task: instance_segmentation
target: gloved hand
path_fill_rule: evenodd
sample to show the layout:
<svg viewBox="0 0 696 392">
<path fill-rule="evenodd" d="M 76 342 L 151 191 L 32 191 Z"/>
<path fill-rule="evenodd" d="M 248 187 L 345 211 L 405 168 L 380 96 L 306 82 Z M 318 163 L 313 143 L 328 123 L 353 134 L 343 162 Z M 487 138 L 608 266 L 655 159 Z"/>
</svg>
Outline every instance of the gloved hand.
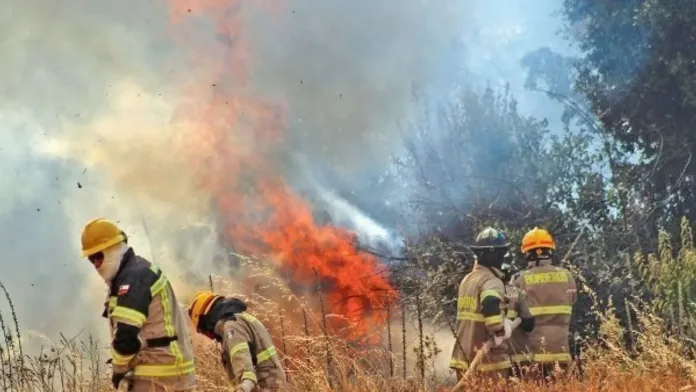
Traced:
<svg viewBox="0 0 696 392">
<path fill-rule="evenodd" d="M 503 332 L 505 332 L 501 335 L 495 335 L 494 338 L 494 347 L 496 347 L 500 345 L 506 340 L 510 338 L 512 333 L 512 321 L 504 317 L 503 322 Z"/>
<path fill-rule="evenodd" d="M 504 318 L 503 321 L 504 335 L 504 339 L 506 340 L 510 338 L 512 333 L 512 322 L 509 318 Z"/>
<path fill-rule="evenodd" d="M 127 373 L 113 373 L 112 376 L 111 381 L 114 389 L 118 389 L 119 387 L 120 382 L 125 378 L 126 374 Z"/>
<path fill-rule="evenodd" d="M 244 379 L 238 387 L 237 386 L 236 392 L 251 392 L 254 390 L 255 386 L 254 382 L 250 380 L 246 379 Z"/>
</svg>

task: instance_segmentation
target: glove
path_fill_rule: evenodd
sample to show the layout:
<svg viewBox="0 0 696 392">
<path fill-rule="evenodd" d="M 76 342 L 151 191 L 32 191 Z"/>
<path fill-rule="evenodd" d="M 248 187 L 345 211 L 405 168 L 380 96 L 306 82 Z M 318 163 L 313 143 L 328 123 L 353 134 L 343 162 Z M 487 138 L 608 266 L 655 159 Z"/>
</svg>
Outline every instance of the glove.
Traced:
<svg viewBox="0 0 696 392">
<path fill-rule="evenodd" d="M 237 386 L 236 392 L 251 392 L 254 390 L 255 386 L 254 382 L 250 380 L 246 379 L 244 379 L 238 387 Z"/>
<path fill-rule="evenodd" d="M 111 380 L 113 387 L 113 388 L 117 390 L 119 387 L 120 382 L 125 378 L 126 374 L 127 373 L 113 373 L 112 376 Z"/>
<path fill-rule="evenodd" d="M 504 318 L 503 321 L 504 335 L 504 339 L 506 340 L 510 338 L 512 333 L 512 322 L 509 318 Z"/>
<path fill-rule="evenodd" d="M 512 333 L 512 321 L 504 317 L 503 322 L 503 332 L 505 332 L 501 335 L 495 335 L 494 338 L 494 347 L 496 347 L 500 345 L 506 340 L 510 338 Z"/>
</svg>

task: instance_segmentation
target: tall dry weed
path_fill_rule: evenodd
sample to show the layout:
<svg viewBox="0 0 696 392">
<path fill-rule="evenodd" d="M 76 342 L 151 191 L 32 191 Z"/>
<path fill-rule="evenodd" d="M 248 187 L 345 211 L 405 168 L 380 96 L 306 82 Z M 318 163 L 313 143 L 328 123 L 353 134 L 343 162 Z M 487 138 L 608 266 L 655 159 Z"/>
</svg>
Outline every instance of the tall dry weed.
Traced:
<svg viewBox="0 0 696 392">
<path fill-rule="evenodd" d="M 412 251 L 410 268 L 397 277 L 401 295 L 398 301 L 387 303 L 384 310 L 391 324 L 372 327 L 362 341 L 345 339 L 353 328 L 365 329 L 359 320 L 336 320 L 342 316 L 328 312 L 320 282 L 311 290 L 302 292 L 290 287 L 286 279 L 268 264 L 254 258 L 239 257 L 248 278 L 242 283 L 212 275 L 209 282 L 219 293 L 239 296 L 249 303 L 250 309 L 271 331 L 290 382 L 287 390 L 292 392 L 445 391 L 454 383 L 441 359 L 446 358 L 454 342 L 451 329 L 450 303 L 442 298 L 462 276 L 451 276 L 457 260 L 436 258 L 437 252 L 448 253 L 438 245 L 426 252 Z M 696 293 L 696 256 L 689 224 L 683 221 L 679 248 L 676 254 L 668 235 L 661 235 L 659 255 L 636 255 L 634 259 L 649 283 L 655 302 L 646 303 L 640 298 L 622 298 L 619 304 L 630 315 L 628 323 L 621 323 L 611 299 L 600 307 L 595 299 L 591 310 L 599 321 L 596 340 L 588 341 L 579 362 L 583 373 L 557 374 L 555 380 L 546 382 L 511 379 L 507 385 L 492 386 L 481 379 L 472 379 L 466 390 L 475 391 L 513 390 L 527 392 L 556 391 L 572 392 L 589 391 L 615 392 L 624 391 L 696 391 L 696 366 L 693 349 L 695 307 L 691 301 Z M 0 344 L 0 384 L 2 390 L 39 392 L 56 391 L 108 391 L 110 374 L 103 346 L 89 337 L 83 339 L 62 337 L 29 357 L 21 351 L 20 328 L 13 308 L 10 320 L 0 313 L 0 326 L 3 335 Z M 198 392 L 231 391 L 222 367 L 217 344 L 198 334 L 193 339 L 197 363 Z M 578 276 L 581 288 L 593 299 L 595 293 L 582 276 Z"/>
</svg>

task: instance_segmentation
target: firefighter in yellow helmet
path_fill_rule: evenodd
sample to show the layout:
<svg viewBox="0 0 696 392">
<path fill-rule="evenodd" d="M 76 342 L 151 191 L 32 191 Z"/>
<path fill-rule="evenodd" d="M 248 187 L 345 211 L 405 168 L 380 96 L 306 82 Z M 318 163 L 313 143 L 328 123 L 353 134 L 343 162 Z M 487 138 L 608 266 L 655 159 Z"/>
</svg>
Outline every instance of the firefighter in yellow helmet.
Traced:
<svg viewBox="0 0 696 392">
<path fill-rule="evenodd" d="M 512 335 L 511 320 L 504 317 L 507 301 L 501 268 L 508 252 L 509 245 L 503 233 L 491 227 L 485 229 L 477 236 L 475 244 L 471 248 L 477 257 L 472 272 L 465 276 L 459 287 L 457 309 L 457 319 L 455 329 L 456 338 L 449 367 L 456 371 L 457 379 L 461 379 L 478 352 L 492 336 L 495 345 L 488 353 L 477 368 L 478 374 L 493 381 L 508 378 L 511 365 L 505 341 Z M 527 322 L 523 320 L 521 327 L 527 327 Z"/>
<path fill-rule="evenodd" d="M 519 354 L 525 354 L 518 363 L 523 366 L 532 364 L 528 376 L 545 378 L 551 375 L 557 363 L 563 371 L 567 368 L 571 360 L 569 349 L 569 332 L 573 305 L 576 300 L 576 281 L 568 270 L 559 266 L 552 265 L 552 259 L 556 246 L 552 237 L 546 230 L 535 228 L 525 235 L 522 241 L 521 250 L 525 257 L 528 268 L 512 277 L 511 284 L 525 293 L 531 314 L 535 316 L 535 327 L 532 332 L 515 331 L 510 342 L 513 349 Z"/>
<path fill-rule="evenodd" d="M 188 311 L 190 317 L 198 332 L 218 342 L 222 343 L 221 360 L 230 380 L 238 392 L 264 391 L 280 391 L 286 384 L 286 376 L 276 351 L 271 335 L 260 321 L 246 311 L 248 305 L 238 298 L 219 296 L 207 290 L 196 295 Z"/>
<path fill-rule="evenodd" d="M 159 267 L 136 255 L 128 245 L 125 233 L 110 221 L 100 218 L 88 222 L 82 232 L 82 256 L 88 259 L 108 286 L 108 295 L 103 316 L 109 319 L 112 339 L 111 347 L 112 383 L 116 390 L 126 378 L 132 391 L 192 391 L 196 384 L 192 345 L 184 314 L 166 277 Z"/>
</svg>

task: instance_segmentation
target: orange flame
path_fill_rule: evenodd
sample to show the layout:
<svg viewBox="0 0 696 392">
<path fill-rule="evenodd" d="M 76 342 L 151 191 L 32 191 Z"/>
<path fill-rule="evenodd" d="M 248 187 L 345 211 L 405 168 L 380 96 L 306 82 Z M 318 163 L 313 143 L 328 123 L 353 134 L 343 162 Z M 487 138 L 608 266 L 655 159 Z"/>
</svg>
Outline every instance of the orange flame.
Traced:
<svg viewBox="0 0 696 392">
<path fill-rule="evenodd" d="M 229 245 L 243 253 L 268 255 L 279 270 L 289 275 L 293 282 L 314 287 L 319 279 L 324 286 L 328 311 L 343 317 L 329 319 L 331 329 L 345 328 L 346 321 L 353 326 L 351 338 L 365 338 L 371 328 L 384 323 L 386 319 L 385 301 L 394 302 L 396 295 L 380 262 L 374 257 L 357 251 L 350 234 L 340 228 L 317 224 L 314 220 L 309 205 L 292 190 L 270 163 L 271 148 L 281 141 L 285 122 L 282 106 L 258 99 L 244 93 L 247 67 L 251 52 L 245 36 L 244 25 L 238 13 L 241 2 L 237 0 L 173 0 L 169 3 L 174 26 L 178 26 L 190 15 L 203 16 L 216 21 L 218 32 L 231 37 L 234 42 L 224 60 L 216 61 L 213 55 L 201 50 L 194 50 L 195 59 L 204 63 L 213 73 L 210 85 L 199 81 L 186 96 L 200 98 L 211 85 L 214 92 L 209 102 L 191 102 L 184 99 L 178 110 L 190 121 L 189 153 L 203 187 L 214 195 Z"/>
</svg>

